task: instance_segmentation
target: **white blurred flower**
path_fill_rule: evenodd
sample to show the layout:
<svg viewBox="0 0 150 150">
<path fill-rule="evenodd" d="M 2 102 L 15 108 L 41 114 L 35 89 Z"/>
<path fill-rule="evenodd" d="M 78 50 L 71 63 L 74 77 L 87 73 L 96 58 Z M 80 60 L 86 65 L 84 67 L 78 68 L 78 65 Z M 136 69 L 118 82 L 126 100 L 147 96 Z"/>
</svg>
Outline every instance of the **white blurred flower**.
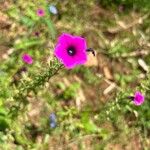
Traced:
<svg viewBox="0 0 150 150">
<path fill-rule="evenodd" d="M 58 14 L 58 10 L 57 9 L 54 5 L 50 5 L 49 7 L 49 11 L 53 14 L 55 15 Z"/>
</svg>

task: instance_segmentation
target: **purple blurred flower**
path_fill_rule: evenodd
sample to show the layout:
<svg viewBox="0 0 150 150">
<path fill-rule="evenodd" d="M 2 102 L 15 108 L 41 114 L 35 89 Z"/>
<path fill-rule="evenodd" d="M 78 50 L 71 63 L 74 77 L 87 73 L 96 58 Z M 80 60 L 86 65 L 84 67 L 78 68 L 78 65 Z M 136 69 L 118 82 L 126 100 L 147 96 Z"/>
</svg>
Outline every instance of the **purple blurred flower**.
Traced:
<svg viewBox="0 0 150 150">
<path fill-rule="evenodd" d="M 71 69 L 78 65 L 84 64 L 87 60 L 87 56 L 86 51 L 87 48 L 86 41 L 85 39 L 79 36 L 73 36 L 69 34 L 65 33 L 61 34 L 58 39 L 58 43 L 57 43 L 54 51 L 54 55 L 62 62 L 67 69 Z"/>
<path fill-rule="evenodd" d="M 26 72 L 27 72 L 27 68 L 26 67 L 22 67 L 19 69 L 19 73 Z"/>
<path fill-rule="evenodd" d="M 51 128 L 55 128 L 57 124 L 56 121 L 56 117 L 55 113 L 51 113 L 49 118 L 50 120 L 50 126 Z"/>
<path fill-rule="evenodd" d="M 22 59 L 25 63 L 30 64 L 34 63 L 33 62 L 33 60 L 31 56 L 27 54 L 23 54 Z"/>
<path fill-rule="evenodd" d="M 35 35 L 35 36 L 39 37 L 40 33 L 38 31 L 34 33 Z"/>
<path fill-rule="evenodd" d="M 58 14 L 57 8 L 53 5 L 50 5 L 49 7 L 49 11 L 53 14 L 55 15 Z"/>
<path fill-rule="evenodd" d="M 43 17 L 45 15 L 45 11 L 42 9 L 40 8 L 37 10 L 37 14 L 39 17 Z"/>
<path fill-rule="evenodd" d="M 138 106 L 142 104 L 143 103 L 145 98 L 144 99 L 144 95 L 140 92 L 138 91 L 136 92 L 135 92 L 133 100 L 134 104 Z"/>
</svg>

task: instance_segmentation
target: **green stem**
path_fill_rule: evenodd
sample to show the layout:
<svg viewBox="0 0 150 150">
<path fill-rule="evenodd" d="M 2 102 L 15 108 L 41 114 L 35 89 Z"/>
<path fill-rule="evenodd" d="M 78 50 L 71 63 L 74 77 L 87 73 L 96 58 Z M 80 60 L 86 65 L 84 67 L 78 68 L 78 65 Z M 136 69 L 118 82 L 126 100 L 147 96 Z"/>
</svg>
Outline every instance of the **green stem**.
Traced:
<svg viewBox="0 0 150 150">
<path fill-rule="evenodd" d="M 62 64 L 61 64 L 56 60 L 55 62 L 51 61 L 50 64 L 49 68 L 43 73 L 38 75 L 31 81 L 26 81 L 19 86 L 17 88 L 19 92 L 13 96 L 14 101 L 15 100 L 18 100 L 19 101 L 19 105 L 18 103 L 13 105 L 10 110 L 9 114 L 11 114 L 11 116 L 18 116 L 17 113 L 18 115 L 18 110 L 20 110 L 21 106 L 22 103 L 24 108 L 28 103 L 27 99 L 26 98 L 31 91 L 35 92 L 38 87 L 42 86 L 47 82 L 48 82 L 49 79 L 58 73 L 58 71 L 62 68 Z"/>
</svg>

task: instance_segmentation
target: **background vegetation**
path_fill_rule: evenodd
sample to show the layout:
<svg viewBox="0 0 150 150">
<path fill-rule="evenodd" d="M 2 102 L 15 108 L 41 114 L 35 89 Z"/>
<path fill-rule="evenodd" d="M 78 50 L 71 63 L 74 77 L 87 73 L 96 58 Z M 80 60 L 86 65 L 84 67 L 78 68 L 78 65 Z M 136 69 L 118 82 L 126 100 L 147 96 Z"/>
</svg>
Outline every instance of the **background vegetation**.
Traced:
<svg viewBox="0 0 150 150">
<path fill-rule="evenodd" d="M 20 0 L 16 1 L 10 0 L 5 1 L 0 1 L 0 149 L 5 150 L 15 149 L 16 150 L 69 150 L 67 149 L 76 150 L 81 149 L 98 150 L 102 149 L 111 150 L 148 150 L 150 146 L 150 76 L 149 72 L 150 60 L 150 0 L 144 0 L 106 0 L 58 0 L 54 1 L 48 0 Z M 78 35 L 86 38 L 89 47 L 92 47 L 96 52 L 96 58 L 90 54 L 88 56 L 89 60 L 84 66 L 80 66 L 72 70 L 67 70 L 61 67 L 53 55 L 53 51 L 58 37 L 62 32 Z M 145 96 L 145 102 L 140 106 L 135 106 L 128 96 L 133 96 L 136 90 L 141 91 Z M 28 53 L 33 57 L 34 63 L 31 65 L 24 64 L 21 58 L 23 53 Z M 56 114 L 56 127 L 52 128 L 50 122 L 50 113 Z M 40 8 L 45 9 L 45 16 L 41 17 L 37 16 L 36 11 Z M 54 5 L 59 13 L 54 14 L 48 10 L 50 5 Z"/>
</svg>

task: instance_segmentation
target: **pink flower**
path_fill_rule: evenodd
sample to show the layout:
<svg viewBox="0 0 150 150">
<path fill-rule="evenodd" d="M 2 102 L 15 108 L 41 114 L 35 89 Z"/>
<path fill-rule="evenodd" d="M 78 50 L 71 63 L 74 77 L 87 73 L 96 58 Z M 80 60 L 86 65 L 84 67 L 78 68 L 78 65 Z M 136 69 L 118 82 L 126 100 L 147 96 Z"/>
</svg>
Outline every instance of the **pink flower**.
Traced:
<svg viewBox="0 0 150 150">
<path fill-rule="evenodd" d="M 144 101 L 145 97 L 144 99 L 144 94 L 143 96 L 141 92 L 137 91 L 138 92 L 135 92 L 134 96 L 133 101 L 135 105 L 141 105 Z"/>
<path fill-rule="evenodd" d="M 39 9 L 37 10 L 37 14 L 39 17 L 43 17 L 45 14 L 44 10 L 43 9 Z"/>
<path fill-rule="evenodd" d="M 84 64 L 87 60 L 87 56 L 86 51 L 87 48 L 86 41 L 85 39 L 78 36 L 73 36 L 69 34 L 65 33 L 63 33 L 63 34 L 59 36 L 58 40 L 58 44 L 57 42 L 54 52 L 54 55 L 62 62 L 67 69 L 69 69 L 73 68 L 78 65 Z"/>
<path fill-rule="evenodd" d="M 27 54 L 23 54 L 22 59 L 25 63 L 30 64 L 34 63 L 33 62 L 33 60 L 31 56 Z"/>
</svg>

